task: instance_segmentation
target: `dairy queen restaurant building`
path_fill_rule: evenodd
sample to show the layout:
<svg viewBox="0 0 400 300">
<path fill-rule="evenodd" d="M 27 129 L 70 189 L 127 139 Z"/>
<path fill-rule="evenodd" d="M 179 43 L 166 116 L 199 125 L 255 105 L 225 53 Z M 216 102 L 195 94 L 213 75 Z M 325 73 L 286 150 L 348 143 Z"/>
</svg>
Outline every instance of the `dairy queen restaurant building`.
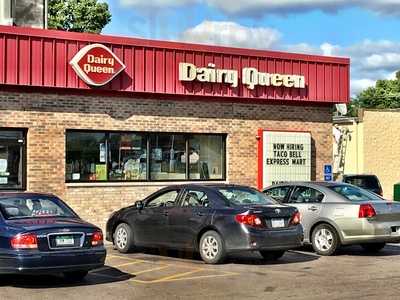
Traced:
<svg viewBox="0 0 400 300">
<path fill-rule="evenodd" d="M 324 180 L 324 165 L 332 163 L 332 105 L 349 101 L 349 59 L 339 58 L 159 41 L 4 26 L 0 26 L 0 189 L 53 193 L 64 199 L 82 217 L 102 227 L 112 211 L 131 204 L 163 186 L 180 183 L 237 183 L 261 188 L 276 182 L 291 180 Z"/>
</svg>

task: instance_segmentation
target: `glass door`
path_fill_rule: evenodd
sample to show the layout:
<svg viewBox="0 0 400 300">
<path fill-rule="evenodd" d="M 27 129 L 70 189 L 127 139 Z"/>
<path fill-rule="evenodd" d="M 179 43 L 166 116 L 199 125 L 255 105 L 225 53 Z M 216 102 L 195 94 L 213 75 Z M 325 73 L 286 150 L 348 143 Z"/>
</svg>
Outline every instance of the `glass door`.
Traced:
<svg viewBox="0 0 400 300">
<path fill-rule="evenodd" d="M 26 154 L 25 148 L 26 132 L 23 130 L 14 130 L 0 129 L 0 190 L 9 189 L 25 189 L 26 165 L 25 152 Z"/>
</svg>

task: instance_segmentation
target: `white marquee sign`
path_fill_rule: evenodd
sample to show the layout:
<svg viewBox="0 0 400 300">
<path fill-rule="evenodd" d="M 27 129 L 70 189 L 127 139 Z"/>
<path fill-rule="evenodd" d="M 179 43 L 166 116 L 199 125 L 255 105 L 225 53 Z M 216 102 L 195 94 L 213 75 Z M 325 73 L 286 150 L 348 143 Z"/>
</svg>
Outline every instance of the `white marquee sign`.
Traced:
<svg viewBox="0 0 400 300">
<path fill-rule="evenodd" d="M 263 131 L 262 142 L 262 156 L 263 188 L 273 184 L 290 181 L 307 181 L 311 180 L 311 134 L 306 132 L 285 132 Z"/>
</svg>

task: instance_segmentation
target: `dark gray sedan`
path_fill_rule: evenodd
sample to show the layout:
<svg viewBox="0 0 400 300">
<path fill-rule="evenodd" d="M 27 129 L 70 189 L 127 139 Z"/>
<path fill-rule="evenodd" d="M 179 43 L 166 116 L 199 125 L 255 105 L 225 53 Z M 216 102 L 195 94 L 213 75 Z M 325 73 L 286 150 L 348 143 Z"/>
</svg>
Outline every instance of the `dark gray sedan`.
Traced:
<svg viewBox="0 0 400 300">
<path fill-rule="evenodd" d="M 301 222 L 304 227 L 305 242 L 311 244 L 316 252 L 322 255 L 332 255 L 340 245 L 360 244 L 366 251 L 376 252 L 382 249 L 386 243 L 400 243 L 400 204 L 387 201 L 373 193 L 350 184 L 334 182 L 294 182 L 271 186 L 265 189 L 264 193 L 282 203 L 295 206 L 300 212 L 302 217 Z"/>
<path fill-rule="evenodd" d="M 280 204 L 257 190 L 246 186 L 226 185 L 181 185 L 164 188 L 131 206 L 122 209 L 114 213 L 107 222 L 107 240 L 112 241 L 117 249 L 123 253 L 129 252 L 139 246 L 185 249 L 199 251 L 204 262 L 213 264 L 222 262 L 228 253 L 241 251 L 259 251 L 265 259 L 279 259 L 286 250 L 296 248 L 302 245 L 303 237 L 303 230 L 300 224 L 300 215 L 296 208 Z"/>
</svg>

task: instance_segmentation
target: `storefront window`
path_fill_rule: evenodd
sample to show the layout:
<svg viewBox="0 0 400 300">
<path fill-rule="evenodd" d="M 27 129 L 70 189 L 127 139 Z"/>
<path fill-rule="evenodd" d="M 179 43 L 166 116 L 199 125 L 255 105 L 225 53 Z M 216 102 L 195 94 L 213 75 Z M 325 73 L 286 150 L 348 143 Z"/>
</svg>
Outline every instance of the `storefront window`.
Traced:
<svg viewBox="0 0 400 300">
<path fill-rule="evenodd" d="M 25 131 L 21 130 L 0 130 L 0 189 L 24 189 L 25 187 Z"/>
<path fill-rule="evenodd" d="M 186 140 L 184 135 L 168 134 L 153 134 L 150 137 L 151 164 L 150 162 L 151 169 L 151 180 L 186 180 L 186 161 L 185 157 L 186 149 Z"/>
<path fill-rule="evenodd" d="M 67 181 L 107 181 L 107 161 L 106 138 L 105 133 L 85 132 L 67 132 L 66 175 Z"/>
<path fill-rule="evenodd" d="M 147 160 L 147 155 L 146 157 L 147 149 L 146 136 L 138 134 L 127 134 L 113 133 L 109 135 L 109 179 L 112 180 L 128 181 L 139 180 L 146 180 Z"/>
<path fill-rule="evenodd" d="M 219 135 L 194 135 L 189 140 L 189 171 L 190 179 L 199 179 L 203 180 L 218 179 L 223 179 L 225 172 L 224 167 L 225 169 L 224 154 L 225 152 L 224 137 Z"/>
<path fill-rule="evenodd" d="M 225 135 L 154 133 L 114 132 L 89 132 L 67 131 L 66 138 L 66 182 L 143 181 L 148 181 L 221 180 L 225 179 Z M 189 157 L 185 154 L 189 148 Z"/>
</svg>

